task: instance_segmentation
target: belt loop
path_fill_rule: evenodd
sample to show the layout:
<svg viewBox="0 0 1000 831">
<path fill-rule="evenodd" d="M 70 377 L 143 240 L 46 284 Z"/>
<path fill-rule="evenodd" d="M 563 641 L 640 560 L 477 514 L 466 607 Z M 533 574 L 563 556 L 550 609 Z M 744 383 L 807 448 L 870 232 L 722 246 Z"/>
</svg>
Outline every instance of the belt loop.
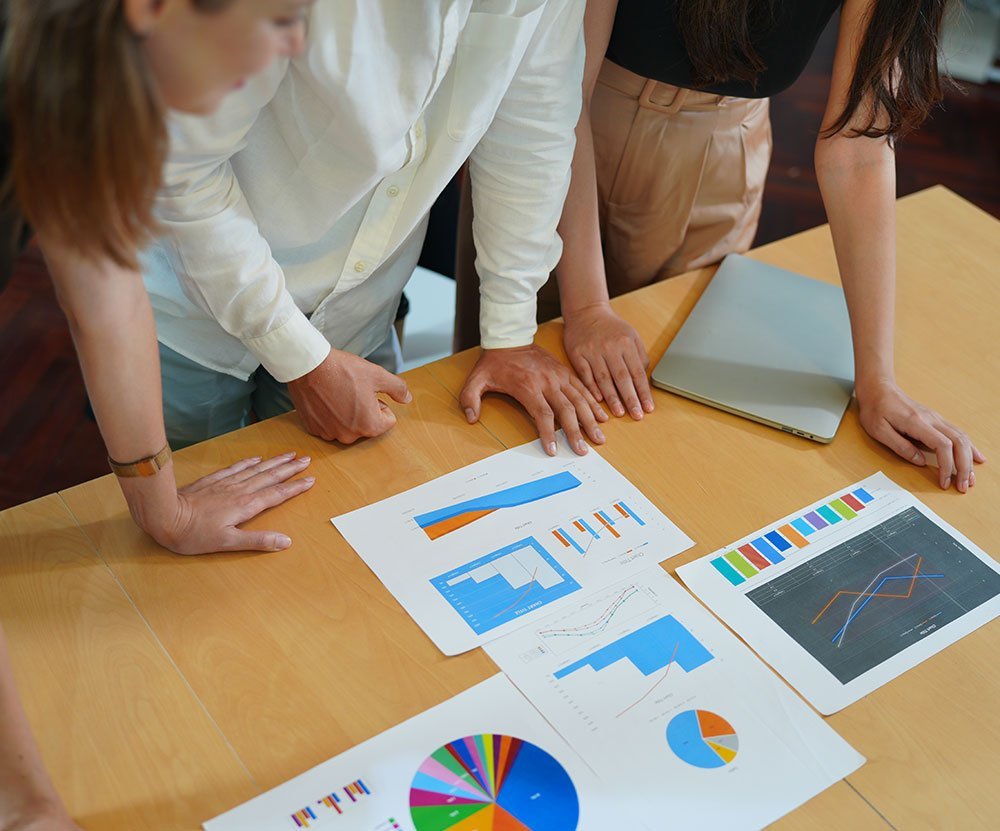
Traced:
<svg viewBox="0 0 1000 831">
<path fill-rule="evenodd" d="M 638 106 L 666 114 L 674 114 L 681 109 L 688 95 L 689 90 L 685 88 L 673 87 L 672 85 L 662 84 L 653 79 L 647 79 L 638 98 Z M 675 93 L 669 104 L 660 104 L 653 101 L 651 97 L 658 86 L 672 87 Z"/>
</svg>

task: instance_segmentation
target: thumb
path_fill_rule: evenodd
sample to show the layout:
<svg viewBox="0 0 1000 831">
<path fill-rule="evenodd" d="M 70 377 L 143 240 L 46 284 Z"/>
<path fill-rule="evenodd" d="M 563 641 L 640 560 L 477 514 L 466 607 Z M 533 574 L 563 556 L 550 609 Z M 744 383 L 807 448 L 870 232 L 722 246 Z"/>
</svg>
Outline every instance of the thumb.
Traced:
<svg viewBox="0 0 1000 831">
<path fill-rule="evenodd" d="M 377 391 L 387 393 L 395 402 L 403 404 L 409 404 L 412 400 L 412 396 L 404 379 L 380 367 L 381 373 L 377 382 Z"/>
<path fill-rule="evenodd" d="M 482 396 L 487 385 L 486 380 L 481 377 L 469 378 L 460 394 L 459 403 L 462 408 L 469 423 L 474 423 L 479 420 Z"/>
<path fill-rule="evenodd" d="M 251 531 L 234 528 L 231 534 L 227 535 L 224 545 L 219 547 L 219 551 L 253 551 L 272 552 L 286 549 L 291 546 L 291 539 L 284 534 L 274 531 Z"/>
</svg>

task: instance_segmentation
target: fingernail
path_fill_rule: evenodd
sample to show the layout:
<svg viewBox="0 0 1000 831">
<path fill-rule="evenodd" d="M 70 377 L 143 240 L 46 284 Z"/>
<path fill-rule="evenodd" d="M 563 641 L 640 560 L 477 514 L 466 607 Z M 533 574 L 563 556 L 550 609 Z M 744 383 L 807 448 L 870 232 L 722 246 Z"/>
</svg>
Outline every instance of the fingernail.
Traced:
<svg viewBox="0 0 1000 831">
<path fill-rule="evenodd" d="M 310 486 L 312 486 L 315 482 L 315 477 L 310 476 L 308 477 L 303 477 L 302 481 L 306 483 Z"/>
<path fill-rule="evenodd" d="M 962 493 L 966 493 L 968 489 L 969 485 L 969 481 L 970 480 L 966 479 L 961 481 L 959 489 Z"/>
<path fill-rule="evenodd" d="M 464 411 L 468 422 L 472 424 L 475 420 L 475 412 L 470 408 L 466 408 Z"/>
<path fill-rule="evenodd" d="M 557 455 L 557 446 L 555 442 L 549 442 L 546 446 L 546 451 L 548 455 L 553 456 Z"/>
<path fill-rule="evenodd" d="M 975 473 L 973 471 L 971 474 L 970 472 L 969 482 L 970 486 L 974 486 L 976 481 Z"/>
<path fill-rule="evenodd" d="M 581 455 L 585 455 L 589 449 L 586 443 L 582 438 L 576 442 L 576 446 L 577 452 Z"/>
<path fill-rule="evenodd" d="M 596 428 L 594 432 L 596 437 L 598 441 L 603 442 L 606 440 L 602 430 L 600 428 Z"/>
<path fill-rule="evenodd" d="M 273 550 L 282 550 L 286 549 L 290 547 L 292 540 L 287 536 L 282 534 L 278 534 L 275 541 L 277 547 Z"/>
<path fill-rule="evenodd" d="M 947 490 L 948 489 L 950 488 L 952 481 L 953 476 L 948 476 L 943 487 Z"/>
<path fill-rule="evenodd" d="M 917 449 L 913 456 L 913 460 L 915 464 L 922 465 L 926 463 L 926 460 L 923 453 Z"/>
<path fill-rule="evenodd" d="M 623 406 L 617 403 L 613 406 L 613 410 L 616 416 L 620 417 L 624 415 L 625 411 Z"/>
<path fill-rule="evenodd" d="M 299 457 L 297 461 L 303 464 L 307 464 L 311 461 L 311 457 L 307 456 L 302 456 L 304 457 Z"/>
<path fill-rule="evenodd" d="M 643 405 L 645 412 L 650 413 L 654 412 L 655 404 L 651 401 L 647 401 L 643 403 Z"/>
<path fill-rule="evenodd" d="M 249 459 L 250 462 L 254 462 L 254 463 L 262 461 L 262 457 L 260 456 L 254 456 Z"/>
<path fill-rule="evenodd" d="M 296 456 L 296 452 L 295 451 L 291 451 L 284 454 L 279 458 L 285 458 L 290 459 L 295 457 Z"/>
<path fill-rule="evenodd" d="M 413 394 L 409 391 L 408 391 L 404 400 L 404 403 L 411 403 L 413 399 Z"/>
<path fill-rule="evenodd" d="M 635 420 L 641 420 L 643 415 L 643 411 L 640 407 L 636 407 L 630 411 L 632 416 Z"/>
</svg>

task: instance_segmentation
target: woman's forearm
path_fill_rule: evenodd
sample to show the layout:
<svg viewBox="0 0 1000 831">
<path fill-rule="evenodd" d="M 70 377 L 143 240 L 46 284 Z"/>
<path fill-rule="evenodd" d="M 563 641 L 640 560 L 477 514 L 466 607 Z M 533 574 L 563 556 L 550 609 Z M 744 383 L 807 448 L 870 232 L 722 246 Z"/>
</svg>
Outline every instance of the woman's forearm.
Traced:
<svg viewBox="0 0 1000 831">
<path fill-rule="evenodd" d="M 42 245 L 62 308 L 67 315 L 89 397 L 110 457 L 125 464 L 156 454 L 165 445 L 158 346 L 152 309 L 140 275 L 111 263 L 90 263 L 55 245 Z M 170 535 L 177 509 L 177 487 L 171 463 L 154 476 L 120 479 L 131 512 L 137 523 L 164 545 L 171 545 Z"/>
<path fill-rule="evenodd" d="M 569 318 L 574 311 L 609 302 L 599 229 L 598 204 L 592 132 L 588 105 L 585 101 L 576 130 L 576 144 L 572 164 L 572 178 L 558 229 L 563 242 L 563 253 L 556 270 L 562 313 Z"/>
<path fill-rule="evenodd" d="M 829 221 L 852 328 L 856 381 L 859 390 L 879 381 L 894 381 L 895 230 L 895 160 L 893 151 L 885 139 L 851 138 L 839 135 L 818 141 L 815 155 L 817 176 Z"/>
</svg>

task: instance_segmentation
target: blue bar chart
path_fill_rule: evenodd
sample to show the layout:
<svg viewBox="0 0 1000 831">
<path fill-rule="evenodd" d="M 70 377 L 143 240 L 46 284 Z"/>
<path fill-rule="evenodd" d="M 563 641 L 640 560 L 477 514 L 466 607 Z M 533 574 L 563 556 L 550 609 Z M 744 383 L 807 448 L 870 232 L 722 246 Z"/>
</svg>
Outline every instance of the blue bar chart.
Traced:
<svg viewBox="0 0 1000 831">
<path fill-rule="evenodd" d="M 430 582 L 473 631 L 480 635 L 580 589 L 580 585 L 545 549 L 534 537 L 528 537 L 433 578 Z"/>
</svg>

